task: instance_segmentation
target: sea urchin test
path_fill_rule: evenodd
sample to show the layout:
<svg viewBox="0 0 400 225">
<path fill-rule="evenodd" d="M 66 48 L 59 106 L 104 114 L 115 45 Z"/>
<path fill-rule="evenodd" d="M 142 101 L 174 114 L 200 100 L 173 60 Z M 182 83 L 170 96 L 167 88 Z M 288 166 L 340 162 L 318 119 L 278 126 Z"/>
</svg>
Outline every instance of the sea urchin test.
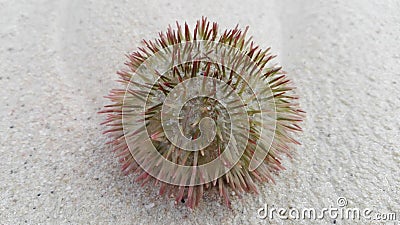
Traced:
<svg viewBox="0 0 400 225">
<path fill-rule="evenodd" d="M 153 41 L 143 41 L 143 47 L 128 55 L 127 68 L 118 72 L 121 88 L 111 90 L 108 96 L 112 103 L 100 112 L 106 113 L 107 117 L 104 123 L 108 128 L 105 132 L 110 136 L 110 141 L 122 164 L 122 169 L 125 174 L 134 173 L 137 181 L 144 183 L 153 182 L 160 185 L 160 194 L 174 195 L 177 203 L 184 199 L 188 207 L 195 208 L 206 190 L 217 189 L 227 205 L 230 206 L 229 193 L 233 191 L 238 194 L 245 192 L 257 193 L 257 182 L 273 181 L 272 173 L 284 169 L 280 162 L 282 154 L 290 157 L 292 144 L 299 144 L 292 136 L 293 132 L 301 131 L 299 124 L 303 120 L 304 113 L 299 107 L 296 96 L 290 81 L 280 67 L 268 65 L 275 56 L 270 54 L 270 49 L 260 49 L 251 39 L 246 37 L 248 28 L 241 31 L 238 27 L 219 33 L 217 23 L 210 23 L 203 17 L 192 30 L 186 25 L 176 24 L 176 29 L 169 27 L 166 33 L 160 33 L 159 38 Z"/>
</svg>

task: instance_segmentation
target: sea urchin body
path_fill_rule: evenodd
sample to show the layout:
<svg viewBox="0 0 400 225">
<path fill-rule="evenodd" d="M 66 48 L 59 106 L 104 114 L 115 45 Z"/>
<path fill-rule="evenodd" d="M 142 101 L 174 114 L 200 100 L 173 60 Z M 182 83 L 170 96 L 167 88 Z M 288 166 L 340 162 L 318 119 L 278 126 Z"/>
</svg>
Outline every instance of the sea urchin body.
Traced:
<svg viewBox="0 0 400 225">
<path fill-rule="evenodd" d="M 302 121 L 303 112 L 299 107 L 290 82 L 280 67 L 267 65 L 275 57 L 269 53 L 269 49 L 263 50 L 256 46 L 250 38 L 246 38 L 247 28 L 243 31 L 237 29 L 227 30 L 220 34 L 216 23 L 211 24 L 204 18 L 197 23 L 192 33 L 186 23 L 183 29 L 177 22 L 177 30 L 169 28 L 166 33 L 161 33 L 156 41 L 144 41 L 144 46 L 137 51 L 128 55 L 127 69 L 118 72 L 123 89 L 113 89 L 107 97 L 113 102 L 100 113 L 107 113 L 105 124 L 110 128 L 104 132 L 110 135 L 113 147 L 121 161 L 123 172 L 137 174 L 136 180 L 145 183 L 152 181 L 160 184 L 160 194 L 168 193 L 173 194 L 178 202 L 185 198 L 188 206 L 192 208 L 197 206 L 206 189 L 216 188 L 229 206 L 228 187 L 237 193 L 246 192 L 257 192 L 256 181 L 262 182 L 272 180 L 271 173 L 283 169 L 279 159 L 283 155 L 290 156 L 290 144 L 300 144 L 291 137 L 291 132 L 302 131 L 298 124 Z"/>
</svg>

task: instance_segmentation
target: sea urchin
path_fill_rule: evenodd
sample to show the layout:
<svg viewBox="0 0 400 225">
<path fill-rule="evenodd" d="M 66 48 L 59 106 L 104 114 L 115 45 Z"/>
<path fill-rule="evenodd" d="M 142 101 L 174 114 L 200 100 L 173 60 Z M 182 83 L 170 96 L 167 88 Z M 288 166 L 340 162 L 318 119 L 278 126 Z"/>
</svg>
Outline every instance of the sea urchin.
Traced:
<svg viewBox="0 0 400 225">
<path fill-rule="evenodd" d="M 175 30 L 169 27 L 166 33 L 160 33 L 159 38 L 154 41 L 144 41 L 144 47 L 128 55 L 127 68 L 118 72 L 123 88 L 113 89 L 107 97 L 113 102 L 100 112 L 108 114 L 105 123 L 110 128 L 104 132 L 110 135 L 113 147 L 122 164 L 122 171 L 127 174 L 131 172 L 137 174 L 136 181 L 160 183 L 160 194 L 168 193 L 175 196 L 177 202 L 187 198 L 186 204 L 192 208 L 198 205 L 204 190 L 216 188 L 229 207 L 228 187 L 237 193 L 246 192 L 258 193 L 255 181 L 274 181 L 270 173 L 284 169 L 279 160 L 282 154 L 290 157 L 290 143 L 300 144 L 291 137 L 291 132 L 302 131 L 298 124 L 302 121 L 304 112 L 298 106 L 297 99 L 289 80 L 280 67 L 267 65 L 275 57 L 269 53 L 270 49 L 262 50 L 246 37 L 248 27 L 243 31 L 237 27 L 219 34 L 217 25 L 201 18 L 191 33 L 187 24 L 183 28 L 178 23 Z"/>
</svg>

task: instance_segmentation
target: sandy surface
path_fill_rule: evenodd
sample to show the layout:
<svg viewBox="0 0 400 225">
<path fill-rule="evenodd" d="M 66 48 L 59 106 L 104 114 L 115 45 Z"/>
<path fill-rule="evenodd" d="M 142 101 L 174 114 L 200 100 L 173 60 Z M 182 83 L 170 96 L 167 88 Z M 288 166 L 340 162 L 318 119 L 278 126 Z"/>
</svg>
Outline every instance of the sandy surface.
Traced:
<svg viewBox="0 0 400 225">
<path fill-rule="evenodd" d="M 252 1 L 246 4 L 239 1 L 195 1 L 188 3 L 182 0 L 170 2 L 110 1 L 1 1 L 0 6 L 0 161 L 0 224 L 252 224 L 265 224 L 269 222 L 281 224 L 369 224 L 374 222 L 325 219 L 321 221 L 275 219 L 270 221 L 257 218 L 257 210 L 265 204 L 273 207 L 296 208 L 313 207 L 317 209 L 336 205 L 338 197 L 347 197 L 349 207 L 370 208 L 378 212 L 396 212 L 400 221 L 400 14 L 400 2 L 395 0 L 389 1 Z M 211 197 L 203 200 L 198 209 L 192 212 L 182 205 L 175 206 L 172 199 L 158 197 L 156 188 L 140 186 L 121 174 L 119 166 L 101 134 L 103 128 L 98 124 L 104 119 L 96 113 L 107 101 L 102 98 L 115 85 L 115 71 L 123 66 L 124 53 L 137 49 L 141 40 L 155 37 L 157 33 L 176 21 L 187 21 L 192 24 L 203 15 L 220 23 L 221 28 L 230 28 L 237 24 L 250 25 L 250 33 L 262 47 L 272 46 L 274 52 L 279 54 L 278 60 L 298 86 L 302 106 L 307 112 L 303 135 L 299 138 L 303 145 L 297 148 L 295 160 L 284 159 L 287 170 L 276 177 L 276 184 L 260 184 L 261 195 L 246 195 L 241 199 L 233 197 L 233 209 L 228 209 Z"/>
</svg>

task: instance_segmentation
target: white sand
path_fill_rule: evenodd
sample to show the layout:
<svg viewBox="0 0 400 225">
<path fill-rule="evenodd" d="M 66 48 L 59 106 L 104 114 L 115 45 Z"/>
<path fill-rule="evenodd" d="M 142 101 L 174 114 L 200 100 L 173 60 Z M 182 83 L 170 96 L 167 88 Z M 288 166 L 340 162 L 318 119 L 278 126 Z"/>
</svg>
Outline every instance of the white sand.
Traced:
<svg viewBox="0 0 400 225">
<path fill-rule="evenodd" d="M 261 0 L 251 2 L 203 0 L 190 3 L 182 0 L 170 2 L 108 1 L 4 1 L 0 2 L 0 97 L 1 101 L 0 112 L 0 224 L 238 224 L 264 224 L 269 222 L 256 217 L 257 209 L 266 204 L 276 207 L 314 207 L 318 209 L 336 205 L 337 197 L 346 197 L 350 207 L 370 208 L 380 212 L 397 212 L 400 221 L 400 8 L 399 1 L 285 1 Z M 262 47 L 272 46 L 274 52 L 280 55 L 278 60 L 298 86 L 302 106 L 307 112 L 307 117 L 295 160 L 284 159 L 287 170 L 276 177 L 276 185 L 268 184 L 260 185 L 261 195 L 246 195 L 241 199 L 233 197 L 233 209 L 228 209 L 210 197 L 204 200 L 193 213 L 182 205 L 174 206 L 173 199 L 158 197 L 156 188 L 148 187 L 142 188 L 121 174 L 118 162 L 113 156 L 99 125 L 103 118 L 95 113 L 108 101 L 102 98 L 112 87 L 117 87 L 115 71 L 123 67 L 124 53 L 135 50 L 141 40 L 155 37 L 157 33 L 176 21 L 187 21 L 192 24 L 203 15 L 220 23 L 221 28 L 230 28 L 237 24 L 250 25 L 250 33 Z M 365 224 L 359 221 L 326 219 L 322 221 L 288 221 L 277 219 L 272 223 L 285 224 Z"/>
</svg>

